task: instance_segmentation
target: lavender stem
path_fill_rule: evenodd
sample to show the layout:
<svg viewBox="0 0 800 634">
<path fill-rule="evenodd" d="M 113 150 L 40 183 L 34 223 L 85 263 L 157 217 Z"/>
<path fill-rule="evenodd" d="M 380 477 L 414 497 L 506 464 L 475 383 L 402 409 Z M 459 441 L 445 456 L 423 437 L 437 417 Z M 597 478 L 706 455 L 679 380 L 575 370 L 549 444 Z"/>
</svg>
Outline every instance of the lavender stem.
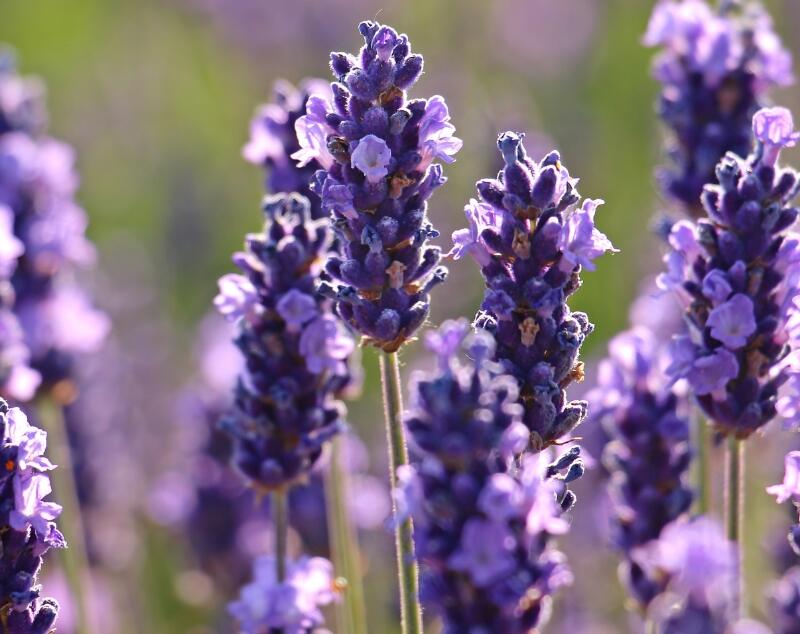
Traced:
<svg viewBox="0 0 800 634">
<path fill-rule="evenodd" d="M 423 634 L 422 621 L 418 593 L 418 574 L 413 537 L 413 524 L 410 516 L 398 522 L 396 503 L 393 498 L 393 516 L 395 520 L 395 537 L 400 591 L 401 613 L 401 631 L 405 634 Z M 397 485 L 397 467 L 408 464 L 408 454 L 401 416 L 403 409 L 398 357 L 396 352 L 386 352 L 380 356 L 380 368 L 387 437 L 390 477 L 390 486 L 394 492 Z"/>
<path fill-rule="evenodd" d="M 651 618 L 647 618 L 644 625 L 644 634 L 658 634 L 658 629 L 657 622 Z"/>
<path fill-rule="evenodd" d="M 74 595 L 76 611 L 76 634 L 92 634 L 93 630 L 88 615 L 87 603 L 88 587 L 90 580 L 88 558 L 80 504 L 62 407 L 53 401 L 44 398 L 38 400 L 36 409 L 42 426 L 48 434 L 51 455 L 54 463 L 60 467 L 51 475 L 53 487 L 57 498 L 63 507 L 60 522 L 68 547 L 60 551 L 61 562 L 71 591 Z"/>
<path fill-rule="evenodd" d="M 703 416 L 699 409 L 695 409 L 693 423 L 695 454 L 695 473 L 697 497 L 696 512 L 701 515 L 708 515 L 711 509 L 710 502 L 709 479 L 710 443 L 711 439 Z"/>
<path fill-rule="evenodd" d="M 728 437 L 726 448 L 725 490 L 725 511 L 726 533 L 727 538 L 736 544 L 737 552 L 737 565 L 734 582 L 734 595 L 733 604 L 737 616 L 742 617 L 744 613 L 744 562 L 742 532 L 742 521 L 744 509 L 744 490 L 745 448 L 744 441 L 732 435 Z"/>
<path fill-rule="evenodd" d="M 277 575 L 278 583 L 283 582 L 286 576 L 287 543 L 288 533 L 288 496 L 285 488 L 280 488 L 273 493 L 272 506 L 273 520 L 275 535 L 275 544 Z"/>
<path fill-rule="evenodd" d="M 341 571 L 347 582 L 344 602 L 337 611 L 340 631 L 356 634 L 366 634 L 367 628 L 362 572 L 357 534 L 347 512 L 346 503 L 349 492 L 347 473 L 341 466 L 341 438 L 335 437 L 332 442 L 329 471 L 327 481 L 328 518 L 331 534 L 331 548 L 336 569 Z"/>
</svg>

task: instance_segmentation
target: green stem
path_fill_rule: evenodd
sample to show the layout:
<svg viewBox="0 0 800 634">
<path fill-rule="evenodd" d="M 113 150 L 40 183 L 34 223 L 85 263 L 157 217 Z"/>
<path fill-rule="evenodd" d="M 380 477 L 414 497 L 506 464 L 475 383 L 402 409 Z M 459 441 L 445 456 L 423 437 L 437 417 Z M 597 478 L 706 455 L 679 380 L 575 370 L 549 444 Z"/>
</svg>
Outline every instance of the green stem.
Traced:
<svg viewBox="0 0 800 634">
<path fill-rule="evenodd" d="M 288 496 L 286 490 L 280 489 L 275 491 L 272 496 L 273 529 L 275 532 L 275 550 L 277 577 L 278 582 L 284 581 L 286 574 L 287 548 L 288 534 Z"/>
<path fill-rule="evenodd" d="M 418 573 L 415 557 L 412 520 L 408 516 L 398 523 L 397 508 L 393 499 L 393 516 L 395 520 L 395 540 L 400 590 L 401 618 L 401 630 L 403 634 L 422 634 L 422 620 L 418 594 Z M 397 484 L 397 468 L 408 463 L 408 454 L 401 417 L 403 408 L 398 356 L 395 352 L 380 355 L 380 367 L 387 437 L 391 489 L 395 491 Z"/>
<path fill-rule="evenodd" d="M 693 420 L 694 443 L 696 452 L 695 469 L 695 487 L 697 492 L 696 509 L 698 514 L 705 515 L 710 514 L 710 470 L 709 466 L 711 447 L 711 436 L 707 425 L 699 409 L 695 409 Z"/>
<path fill-rule="evenodd" d="M 330 528 L 331 548 L 336 569 L 340 571 L 347 581 L 345 600 L 336 611 L 339 622 L 339 631 L 355 634 L 366 634 L 367 630 L 363 580 L 357 534 L 347 511 L 347 502 L 349 491 L 347 474 L 341 465 L 342 437 L 337 437 L 333 440 L 330 458 L 330 467 L 327 480 L 328 514 L 328 523 Z"/>
<path fill-rule="evenodd" d="M 76 634 L 89 634 L 93 631 L 88 616 L 87 598 L 91 591 L 89 586 L 91 582 L 90 571 L 79 497 L 75 480 L 75 475 L 63 411 L 62 407 L 49 399 L 42 398 L 35 403 L 42 424 L 48 435 L 48 452 L 54 464 L 59 467 L 50 474 L 56 497 L 63 507 L 58 523 L 67 543 L 67 548 L 60 552 L 63 569 L 74 598 L 76 613 Z"/>
<path fill-rule="evenodd" d="M 737 615 L 741 618 L 744 614 L 744 541 L 742 537 L 744 506 L 745 445 L 743 440 L 737 439 L 733 436 L 729 436 L 726 445 L 725 492 L 725 515 L 726 535 L 728 539 L 735 543 L 737 551 L 737 564 L 735 577 L 734 598 L 734 605 Z"/>
<path fill-rule="evenodd" d="M 658 634 L 658 629 L 657 622 L 651 618 L 646 618 L 644 626 L 644 630 L 645 634 Z"/>
</svg>

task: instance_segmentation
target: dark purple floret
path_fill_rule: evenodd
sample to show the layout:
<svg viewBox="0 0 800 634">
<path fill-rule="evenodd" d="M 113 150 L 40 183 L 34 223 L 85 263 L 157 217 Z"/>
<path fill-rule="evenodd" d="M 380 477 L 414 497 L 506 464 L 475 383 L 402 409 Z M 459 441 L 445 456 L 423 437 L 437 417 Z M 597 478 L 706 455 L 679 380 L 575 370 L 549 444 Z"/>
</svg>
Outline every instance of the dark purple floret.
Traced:
<svg viewBox="0 0 800 634">
<path fill-rule="evenodd" d="M 54 600 L 41 598 L 41 586 L 37 583 L 43 555 L 52 547 L 63 548 L 66 544 L 54 521 L 61 512 L 61 506 L 43 500 L 51 491 L 50 482 L 46 472 L 55 468 L 43 454 L 46 446 L 46 432 L 30 425 L 24 413 L 18 408 L 10 409 L 5 401 L 0 398 L 0 620 L 4 634 L 47 634 L 53 629 L 59 606 Z"/>
<path fill-rule="evenodd" d="M 236 387 L 234 408 L 221 424 L 234 440 L 234 464 L 254 486 L 267 491 L 282 487 L 307 475 L 320 455 L 325 442 L 343 428 L 343 405 L 336 397 L 348 380 L 346 361 L 355 344 L 330 311 L 330 302 L 317 294 L 315 288 L 332 237 L 324 220 L 311 220 L 308 200 L 294 194 L 268 197 L 263 205 L 266 218 L 263 233 L 247 235 L 245 251 L 234 255 L 234 261 L 243 274 L 223 276 L 215 303 L 222 314 L 238 324 L 238 333 L 235 340 L 246 362 Z"/>
<path fill-rule="evenodd" d="M 663 85 L 657 109 L 670 133 L 667 152 L 671 163 L 660 171 L 658 178 L 665 193 L 682 205 L 691 216 L 701 217 L 705 214 L 699 199 L 705 185 L 714 181 L 716 165 L 728 151 L 743 156 L 749 152 L 752 143 L 751 118 L 765 103 L 766 92 L 775 86 L 792 84 L 791 56 L 775 33 L 769 16 L 759 2 L 723 2 L 716 13 L 704 0 L 661 0 L 655 7 L 644 40 L 645 45 L 663 47 L 653 65 L 653 75 Z"/>
<path fill-rule="evenodd" d="M 332 100 L 314 94 L 307 102 L 307 114 L 298 120 L 296 128 L 300 150 L 293 155 L 301 168 L 314 160 L 322 166 L 311 188 L 321 197 L 323 210 L 331 213 L 341 252 L 329 260 L 325 270 L 335 282 L 322 285 L 322 292 L 335 299 L 337 313 L 363 336 L 365 342 L 392 353 L 413 335 L 429 314 L 431 289 L 446 278 L 446 268 L 439 266 L 441 252 L 428 241 L 438 235 L 427 219 L 427 202 L 433 191 L 445 182 L 441 166 L 433 161 L 451 162 L 461 146 L 442 96 L 409 100 L 406 93 L 422 72 L 422 56 L 411 54 L 408 37 L 376 23 L 363 21 L 358 27 L 366 42 L 357 57 L 344 53 L 331 54 L 331 67 L 337 82 L 332 84 Z"/>
<path fill-rule="evenodd" d="M 798 214 L 792 203 L 798 192 L 798 175 L 794 170 L 776 165 L 780 148 L 793 145 L 799 135 L 793 132 L 791 114 L 783 108 L 761 109 L 752 120 L 758 142 L 755 152 L 745 159 L 729 153 L 717 166 L 717 184 L 706 186 L 702 199 L 708 220 L 678 222 L 672 229 L 669 240 L 672 250 L 664 259 L 668 270 L 659 277 L 659 286 L 674 292 L 684 306 L 687 332 L 674 338 L 671 349 L 672 363 L 666 370 L 673 380 L 686 379 L 700 407 L 718 432 L 745 438 L 774 418 L 780 412 L 795 425 L 797 413 L 790 402 L 778 403 L 778 389 L 797 373 L 790 355 L 797 347 L 793 324 L 797 318 L 796 301 L 800 260 L 800 236 L 790 229 Z"/>
<path fill-rule="evenodd" d="M 482 307 L 475 320 L 475 326 L 490 331 L 496 339 L 495 359 L 518 381 L 521 400 L 525 407 L 524 421 L 530 432 L 530 447 L 537 451 L 555 443 L 578 425 L 586 415 L 586 402 L 567 401 L 565 389 L 574 381 L 583 379 L 583 364 L 577 360 L 581 345 L 593 327 L 584 313 L 570 311 L 566 300 L 581 286 L 580 273 L 583 268 L 594 270 L 593 259 L 614 249 L 607 237 L 594 227 L 595 210 L 604 201 L 585 199 L 580 209 L 576 182 L 562 165 L 558 152 L 551 152 L 537 164 L 526 154 L 520 134 L 507 132 L 499 136 L 498 145 L 506 165 L 497 178 L 478 181 L 477 187 L 481 201 L 471 200 L 465 209 L 470 228 L 453 233 L 454 247 L 450 254 L 456 259 L 469 252 L 479 264 L 487 287 Z"/>
<path fill-rule="evenodd" d="M 629 593 L 643 611 L 651 600 L 665 589 L 664 579 L 651 577 L 632 556 L 634 550 L 658 538 L 664 528 L 687 513 L 692 503 L 693 493 L 687 482 L 691 455 L 689 444 L 689 426 L 676 396 L 670 389 L 663 377 L 663 356 L 656 336 L 646 329 L 638 327 L 614 337 L 609 346 L 609 356 L 600 363 L 598 385 L 587 397 L 591 405 L 592 419 L 602 424 L 610 439 L 603 452 L 603 460 L 611 476 L 608 485 L 612 508 L 612 541 L 625 557 L 620 575 Z"/>
<path fill-rule="evenodd" d="M 421 601 L 443 621 L 443 633 L 481 632 L 526 633 L 547 622 L 552 593 L 572 580 L 562 555 L 553 548 L 551 537 L 569 530 L 563 514 L 575 497 L 563 487 L 583 472 L 577 446 L 548 466 L 544 454 L 517 458 L 527 445 L 528 433 L 521 421 L 523 411 L 518 402 L 516 380 L 502 373 L 500 366 L 489 361 L 494 343 L 490 335 L 479 331 L 466 341 L 471 361 L 459 361 L 459 350 L 468 325 L 464 322 L 447 322 L 428 338 L 429 347 L 439 356 L 439 372 L 414 377 L 412 388 L 412 404 L 406 419 L 411 438 L 412 464 L 397 471 L 401 484 L 400 507 L 414 518 L 416 547 L 421 566 Z"/>
<path fill-rule="evenodd" d="M 303 80 L 297 88 L 284 80 L 275 83 L 273 102 L 259 107 L 250 125 L 250 138 L 243 150 L 244 157 L 250 162 L 264 167 L 266 172 L 265 189 L 272 193 L 288 193 L 295 192 L 308 198 L 310 203 L 311 217 L 315 220 L 326 215 L 321 206 L 319 197 L 311 192 L 311 181 L 320 164 L 313 159 L 301 167 L 290 157 L 301 149 L 297 137 L 295 126 L 298 119 L 307 114 L 306 103 L 313 94 L 330 101 L 331 91 L 328 83 L 318 79 Z"/>
</svg>

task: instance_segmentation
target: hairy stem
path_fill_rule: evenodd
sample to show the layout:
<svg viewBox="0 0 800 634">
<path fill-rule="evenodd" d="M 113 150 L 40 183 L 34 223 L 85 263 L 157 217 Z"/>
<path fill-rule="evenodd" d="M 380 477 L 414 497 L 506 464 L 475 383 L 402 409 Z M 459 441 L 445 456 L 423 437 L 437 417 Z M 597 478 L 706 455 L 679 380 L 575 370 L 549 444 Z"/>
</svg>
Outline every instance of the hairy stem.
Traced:
<svg viewBox="0 0 800 634">
<path fill-rule="evenodd" d="M 703 416 L 699 409 L 694 409 L 693 426 L 695 453 L 695 469 L 694 473 L 695 487 L 697 492 L 696 507 L 697 514 L 706 515 L 711 512 L 710 497 L 710 470 L 709 466 L 711 449 L 711 436 Z"/>
<path fill-rule="evenodd" d="M 348 513 L 346 503 L 350 493 L 348 485 L 347 473 L 341 466 L 342 438 L 337 436 L 332 443 L 329 472 L 327 479 L 327 492 L 328 522 L 330 530 L 331 548 L 336 569 L 345 577 L 347 584 L 344 601 L 337 610 L 340 631 L 355 634 L 366 634 L 367 630 L 363 582 L 357 533 Z"/>
<path fill-rule="evenodd" d="M 396 504 L 393 499 L 393 513 L 395 528 L 395 538 L 400 590 L 401 614 L 401 630 L 403 634 L 422 634 L 422 620 L 418 594 L 418 572 L 416 563 L 413 536 L 413 524 L 410 516 L 398 521 Z M 397 468 L 408 463 L 408 455 L 404 431 L 401 418 L 403 408 L 401 386 L 397 353 L 380 354 L 380 366 L 386 426 L 390 474 L 390 484 L 393 492 L 397 484 Z"/>
<path fill-rule="evenodd" d="M 275 534 L 275 551 L 277 578 L 278 582 L 284 582 L 286 575 L 287 545 L 288 537 L 288 497 L 286 489 L 278 489 L 272 495 L 272 506 L 273 522 Z"/>
<path fill-rule="evenodd" d="M 725 487 L 725 515 L 726 537 L 736 544 L 737 556 L 733 605 L 739 618 L 744 615 L 744 542 L 742 536 L 744 505 L 744 488 L 745 450 L 744 441 L 731 436 L 727 439 L 726 452 Z"/>
</svg>

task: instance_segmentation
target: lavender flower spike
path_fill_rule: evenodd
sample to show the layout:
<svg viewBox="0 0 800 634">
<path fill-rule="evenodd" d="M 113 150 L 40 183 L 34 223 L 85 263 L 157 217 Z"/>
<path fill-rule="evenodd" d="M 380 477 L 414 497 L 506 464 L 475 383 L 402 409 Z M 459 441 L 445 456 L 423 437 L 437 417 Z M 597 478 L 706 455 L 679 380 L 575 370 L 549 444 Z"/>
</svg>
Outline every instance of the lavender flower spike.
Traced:
<svg viewBox="0 0 800 634">
<path fill-rule="evenodd" d="M 583 379 L 583 364 L 577 360 L 581 344 L 593 328 L 585 314 L 571 311 L 565 302 L 580 286 L 581 268 L 593 268 L 592 261 L 603 253 L 615 250 L 606 236 L 594 226 L 594 213 L 602 201 L 587 199 L 578 207 L 579 197 L 575 184 L 554 150 L 537 164 L 526 154 L 520 133 L 506 132 L 499 136 L 498 144 L 506 165 L 496 179 L 480 180 L 477 185 L 480 201 L 471 201 L 465 211 L 471 229 L 454 232 L 455 246 L 449 254 L 455 258 L 469 252 L 480 265 L 487 289 L 474 325 L 492 332 L 497 342 L 495 358 L 518 382 L 532 449 L 539 450 L 556 442 L 581 422 L 586 414 L 586 403 L 582 401 L 567 402 L 565 389 L 572 381 Z"/>
<path fill-rule="evenodd" d="M 331 303 L 314 292 L 323 257 L 327 254 L 331 237 L 324 220 L 311 220 L 308 200 L 294 194 L 267 197 L 264 204 L 266 220 L 263 233 L 247 235 L 245 251 L 234 255 L 234 261 L 243 273 L 238 276 L 223 276 L 220 285 L 221 292 L 215 301 L 221 313 L 238 323 L 237 345 L 246 361 L 235 391 L 235 405 L 222 424 L 234 441 L 234 464 L 257 489 L 270 490 L 282 487 L 307 475 L 319 457 L 324 443 L 341 430 L 343 425 L 343 406 L 336 396 L 348 381 L 346 361 L 355 344 L 331 313 Z"/>
<path fill-rule="evenodd" d="M 0 472 L 0 618 L 4 632 L 11 634 L 46 634 L 52 631 L 58 612 L 58 604 L 52 599 L 40 599 L 41 587 L 36 583 L 43 556 L 51 547 L 64 548 L 66 544 L 54 521 L 61 512 L 61 506 L 44 500 L 51 492 L 50 482 L 46 472 L 56 467 L 43 455 L 46 447 L 46 432 L 30 425 L 24 413 L 18 408 L 10 409 L 5 401 L 0 398 L 0 460 L 3 466 Z"/>
<path fill-rule="evenodd" d="M 305 557 L 289 563 L 286 578 L 279 582 L 276 575 L 276 563 L 272 556 L 263 556 L 254 562 L 254 580 L 242 588 L 239 599 L 229 605 L 229 612 L 237 621 L 240 634 L 260 634 L 276 631 L 286 634 L 304 634 L 323 633 L 324 618 L 321 609 L 337 599 L 337 595 L 332 566 L 328 560 L 318 557 L 309 558 Z"/>
<path fill-rule="evenodd" d="M 790 118 L 781 114 L 781 134 L 774 134 L 774 124 L 765 120 L 773 116 L 773 110 L 756 113 L 753 123 L 758 135 L 757 150 L 746 159 L 728 153 L 717 167 L 718 184 L 705 187 L 702 200 L 709 218 L 695 223 L 685 221 L 675 224 L 669 239 L 672 250 L 665 258 L 670 272 L 659 277 L 660 286 L 675 293 L 684 306 L 688 332 L 673 339 L 671 366 L 666 370 L 673 380 L 686 379 L 700 406 L 718 432 L 744 439 L 777 415 L 778 389 L 797 373 L 791 358 L 798 342 L 792 332 L 797 313 L 798 279 L 800 272 L 800 235 L 790 229 L 798 214 L 791 202 L 798 192 L 798 174 L 790 168 L 778 168 L 774 147 L 793 143 L 793 131 L 785 127 Z"/>
<path fill-rule="evenodd" d="M 693 497 L 688 481 L 691 454 L 689 446 L 689 425 L 676 396 L 663 381 L 663 353 L 654 334 L 645 328 L 637 327 L 615 337 L 609 344 L 609 356 L 600 363 L 598 385 L 588 397 L 592 419 L 601 423 L 611 440 L 604 449 L 603 459 L 611 475 L 608 486 L 612 507 L 612 542 L 625 555 L 620 575 L 628 591 L 643 613 L 654 598 L 665 590 L 665 580 L 661 577 L 650 577 L 635 558 L 636 551 L 658 539 L 665 528 L 688 513 Z"/>
<path fill-rule="evenodd" d="M 516 380 L 502 373 L 500 366 L 490 361 L 494 343 L 490 334 L 478 331 L 464 342 L 472 361 L 461 361 L 459 353 L 468 325 L 465 320 L 445 323 L 439 331 L 428 336 L 428 346 L 439 358 L 439 370 L 433 375 L 416 374 L 412 382 L 412 404 L 406 420 L 412 442 L 412 464 L 399 469 L 399 506 L 413 517 L 418 556 L 421 566 L 421 601 L 443 621 L 443 633 L 481 632 L 528 633 L 547 622 L 552 593 L 572 580 L 562 555 L 551 545 L 551 536 L 565 533 L 569 527 L 562 513 L 575 499 L 563 486 L 583 473 L 577 450 L 570 451 L 550 466 L 542 460 L 544 454 L 514 460 L 526 448 L 528 432 L 522 422 L 523 408 L 518 404 Z"/>
<path fill-rule="evenodd" d="M 309 98 L 306 115 L 298 119 L 296 129 L 301 149 L 293 155 L 301 166 L 315 159 L 324 169 L 317 173 L 312 188 L 321 198 L 323 209 L 331 213 L 341 248 L 341 255 L 332 257 L 325 268 L 335 282 L 322 284 L 321 291 L 335 300 L 337 313 L 364 337 L 364 341 L 392 353 L 413 335 L 429 314 L 429 290 L 445 279 L 446 269 L 439 266 L 440 250 L 427 242 L 438 235 L 426 218 L 427 202 L 433 191 L 445 182 L 440 165 L 436 161 L 451 162 L 462 143 L 454 134 L 446 104 L 441 97 L 409 100 L 405 94 L 422 72 L 422 56 L 411 53 L 408 37 L 375 22 L 363 22 L 358 27 L 366 42 L 357 57 L 344 53 L 331 54 L 331 69 L 338 82 L 332 84 L 333 100 L 317 96 Z"/>
<path fill-rule="evenodd" d="M 678 202 L 695 218 L 703 215 L 700 196 L 705 184 L 714 181 L 715 167 L 728 151 L 744 156 L 749 150 L 752 140 L 750 121 L 772 87 L 792 84 L 792 58 L 774 31 L 771 19 L 759 2 L 748 2 L 745 8 L 735 7 L 738 3 L 721 3 L 721 9 L 716 12 L 703 0 L 660 0 L 653 11 L 644 40 L 645 45 L 663 48 L 653 64 L 653 75 L 663 86 L 657 110 L 671 134 L 667 149 L 671 164 L 658 174 L 665 193 Z"/>
</svg>

